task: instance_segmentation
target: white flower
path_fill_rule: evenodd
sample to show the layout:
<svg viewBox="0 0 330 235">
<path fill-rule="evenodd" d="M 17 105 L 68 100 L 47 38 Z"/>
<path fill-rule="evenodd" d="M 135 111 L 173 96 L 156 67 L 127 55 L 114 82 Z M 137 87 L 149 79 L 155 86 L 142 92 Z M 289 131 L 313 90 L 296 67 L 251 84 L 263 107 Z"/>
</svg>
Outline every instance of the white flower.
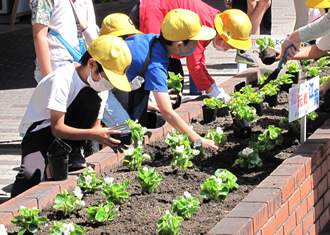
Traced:
<svg viewBox="0 0 330 235">
<path fill-rule="evenodd" d="M 147 167 L 143 167 L 144 172 L 145 171 L 148 171 L 148 168 Z"/>
<path fill-rule="evenodd" d="M 112 177 L 106 177 L 104 180 L 105 183 L 111 185 L 112 185 L 112 184 L 114 180 L 114 178 Z"/>
<path fill-rule="evenodd" d="M 173 137 L 172 139 L 175 143 L 179 142 L 179 139 L 177 137 Z"/>
<path fill-rule="evenodd" d="M 188 208 L 190 208 L 194 205 L 190 203 L 189 205 L 188 203 Z"/>
<path fill-rule="evenodd" d="M 142 127 L 143 134 L 147 133 L 147 128 L 146 127 Z"/>
<path fill-rule="evenodd" d="M 90 166 L 88 166 L 87 170 L 90 174 L 91 173 L 96 171 Z"/>
<path fill-rule="evenodd" d="M 7 231 L 6 227 L 2 224 L 0 224 L 0 235 L 7 235 Z"/>
<path fill-rule="evenodd" d="M 245 156 L 247 156 L 252 153 L 253 153 L 253 149 L 247 147 L 243 149 L 242 152 Z"/>
<path fill-rule="evenodd" d="M 211 178 L 218 179 L 216 178 L 218 177 L 214 176 L 209 177 Z"/>
<path fill-rule="evenodd" d="M 23 206 L 20 206 L 20 209 L 25 209 L 27 207 Z"/>
<path fill-rule="evenodd" d="M 169 132 L 166 136 L 166 139 L 172 139 L 172 137 Z"/>
<path fill-rule="evenodd" d="M 75 230 L 73 223 L 63 223 L 62 227 L 59 229 L 64 235 L 68 235 Z"/>
<path fill-rule="evenodd" d="M 77 198 L 81 199 L 83 196 L 83 195 L 82 191 L 80 187 L 76 187 L 73 192 Z"/>
<path fill-rule="evenodd" d="M 223 185 L 222 184 L 222 180 L 220 178 L 216 178 L 216 180 L 219 186 Z"/>
<path fill-rule="evenodd" d="M 223 129 L 222 131 L 221 127 L 217 127 L 216 129 L 216 133 L 219 134 L 223 134 Z"/>
<path fill-rule="evenodd" d="M 184 145 L 180 145 L 182 146 L 176 146 L 176 150 L 175 151 L 179 153 L 183 153 L 185 149 Z"/>
<path fill-rule="evenodd" d="M 193 148 L 192 152 L 194 156 L 196 156 L 200 154 L 200 150 L 194 149 Z"/>
<path fill-rule="evenodd" d="M 76 204 L 81 206 L 85 206 L 85 202 L 82 200 L 76 200 Z"/>
<path fill-rule="evenodd" d="M 127 148 L 129 149 L 124 150 L 125 157 L 126 156 L 132 156 L 134 153 L 134 148 L 132 147 Z"/>
<path fill-rule="evenodd" d="M 186 198 L 190 198 L 191 196 L 192 195 L 188 192 L 186 191 L 185 190 L 184 195 Z"/>
<path fill-rule="evenodd" d="M 178 135 L 178 138 L 180 141 L 183 140 L 184 136 L 182 135 Z"/>
<path fill-rule="evenodd" d="M 167 210 L 166 209 L 165 214 L 170 214 L 169 210 Z"/>
<path fill-rule="evenodd" d="M 146 159 L 150 160 L 151 159 L 150 155 L 146 154 L 141 155 Z"/>
<path fill-rule="evenodd" d="M 140 139 L 138 142 L 138 147 L 142 149 L 143 147 L 143 143 Z"/>
<path fill-rule="evenodd" d="M 200 139 L 198 139 L 194 141 L 194 148 L 199 147 L 202 145 L 202 140 Z"/>
<path fill-rule="evenodd" d="M 181 157 L 184 158 L 188 158 L 188 155 L 185 154 Z"/>
<path fill-rule="evenodd" d="M 86 183 L 88 185 L 90 185 L 92 181 L 93 177 L 94 176 L 88 175 L 85 177 Z"/>
</svg>

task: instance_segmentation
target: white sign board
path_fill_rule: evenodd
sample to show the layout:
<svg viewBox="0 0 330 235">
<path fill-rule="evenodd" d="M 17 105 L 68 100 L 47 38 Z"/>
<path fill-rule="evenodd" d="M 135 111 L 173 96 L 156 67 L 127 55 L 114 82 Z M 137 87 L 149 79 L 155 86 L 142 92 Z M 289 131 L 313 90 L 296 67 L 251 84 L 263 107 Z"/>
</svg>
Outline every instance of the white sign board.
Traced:
<svg viewBox="0 0 330 235">
<path fill-rule="evenodd" d="M 289 89 L 289 122 L 291 122 L 304 116 L 318 108 L 319 104 L 319 76 L 317 76 L 303 83 Z"/>
</svg>

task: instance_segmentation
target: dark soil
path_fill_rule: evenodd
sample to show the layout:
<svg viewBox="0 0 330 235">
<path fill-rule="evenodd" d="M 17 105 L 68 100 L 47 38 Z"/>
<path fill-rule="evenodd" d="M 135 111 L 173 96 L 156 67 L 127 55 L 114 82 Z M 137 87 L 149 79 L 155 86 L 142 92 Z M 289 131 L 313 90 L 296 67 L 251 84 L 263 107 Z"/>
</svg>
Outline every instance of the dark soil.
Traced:
<svg viewBox="0 0 330 235">
<path fill-rule="evenodd" d="M 144 150 L 151 155 L 153 161 L 145 162 L 145 166 L 155 167 L 157 172 L 162 175 L 163 179 L 156 193 L 149 195 L 141 195 L 141 187 L 135 178 L 137 171 L 130 171 L 125 167 L 119 167 L 105 173 L 102 177 L 114 177 L 116 182 L 122 182 L 129 179 L 130 184 L 127 190 L 131 195 L 120 207 L 120 215 L 113 221 L 109 221 L 99 225 L 87 224 L 86 219 L 86 211 L 81 208 L 76 209 L 70 217 L 64 218 L 62 212 L 48 207 L 39 214 L 46 215 L 50 221 L 46 226 L 42 224 L 40 234 L 49 234 L 50 228 L 55 221 L 75 223 L 85 227 L 86 234 L 156 234 L 157 220 L 165 214 L 165 210 L 171 210 L 172 200 L 181 196 L 186 190 L 201 201 L 201 209 L 195 213 L 192 219 L 184 221 L 180 227 L 180 234 L 205 234 L 209 231 L 239 203 L 249 193 L 279 165 L 295 151 L 300 145 L 299 140 L 300 136 L 284 130 L 282 134 L 284 138 L 283 144 L 271 151 L 260 155 L 263 161 L 263 167 L 249 170 L 232 167 L 239 151 L 248 146 L 249 141 L 256 141 L 258 136 L 270 125 L 278 126 L 279 120 L 288 116 L 287 92 L 280 92 L 278 98 L 278 105 L 271 108 L 264 102 L 264 115 L 257 118 L 257 122 L 251 124 L 252 134 L 248 139 L 241 139 L 234 136 L 231 126 L 232 120 L 231 116 L 217 118 L 217 120 L 205 125 L 200 116 L 192 122 L 194 130 L 204 136 L 209 128 L 215 130 L 219 125 L 223 129 L 229 141 L 218 151 L 206 150 L 206 159 L 185 171 L 174 170 L 168 167 L 171 160 L 171 151 L 163 140 L 145 146 Z M 239 188 L 229 193 L 228 198 L 223 202 L 203 199 L 198 194 L 200 190 L 200 185 L 219 168 L 225 168 L 237 176 Z M 318 112 L 318 118 L 313 121 L 308 120 L 308 137 L 329 118 L 329 113 Z M 95 194 L 88 194 L 83 197 L 87 206 L 94 206 L 106 203 L 105 199 L 98 190 Z"/>
</svg>

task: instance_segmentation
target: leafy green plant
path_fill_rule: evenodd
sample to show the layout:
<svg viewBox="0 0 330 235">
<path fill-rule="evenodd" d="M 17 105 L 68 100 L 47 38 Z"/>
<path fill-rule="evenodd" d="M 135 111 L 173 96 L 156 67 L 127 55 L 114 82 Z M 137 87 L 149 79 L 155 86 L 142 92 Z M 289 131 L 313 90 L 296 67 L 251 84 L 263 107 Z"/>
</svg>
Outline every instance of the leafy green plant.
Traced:
<svg viewBox="0 0 330 235">
<path fill-rule="evenodd" d="M 147 131 L 148 130 L 144 127 L 142 127 L 140 123 L 139 124 L 137 120 L 134 121 L 130 119 L 128 119 L 125 123 L 127 124 L 130 129 L 132 133 L 131 140 L 132 145 L 133 143 L 134 148 L 136 148 L 142 145 L 144 139 L 144 135 Z"/>
<path fill-rule="evenodd" d="M 194 160 L 197 161 L 202 161 L 200 160 L 204 159 L 205 155 L 204 149 L 202 145 L 202 140 L 200 139 L 196 139 L 198 140 L 194 141 L 193 145 L 192 152 L 194 156 Z"/>
<path fill-rule="evenodd" d="M 259 152 L 262 152 L 271 150 L 275 148 L 275 146 L 278 146 L 282 144 L 283 140 L 283 136 L 281 135 L 282 131 L 282 129 L 280 128 L 278 128 L 272 125 L 269 125 L 267 129 L 263 133 L 258 136 L 258 141 L 256 142 L 250 142 L 249 144 L 249 148 L 253 148 L 251 149 L 256 150 Z"/>
<path fill-rule="evenodd" d="M 220 102 L 221 101 L 217 98 L 213 97 L 209 98 L 204 98 L 203 101 L 204 105 L 209 109 L 213 109 L 217 108 Z"/>
<path fill-rule="evenodd" d="M 319 75 L 320 71 L 321 73 L 322 71 L 319 67 L 315 67 L 307 66 L 304 68 L 308 71 L 304 73 L 306 74 L 305 75 L 310 77 L 314 77 L 318 75 Z"/>
<path fill-rule="evenodd" d="M 318 114 L 314 111 L 311 112 L 306 115 L 307 117 L 307 119 L 314 120 L 318 117 Z"/>
<path fill-rule="evenodd" d="M 200 185 L 200 186 L 202 190 L 199 194 L 201 197 L 216 200 L 224 201 L 227 197 L 229 192 L 234 188 L 238 188 L 239 186 L 236 182 L 237 179 L 235 175 L 233 175 L 230 171 L 223 169 L 219 169 L 215 171 L 215 175 L 208 178 L 207 178 L 205 183 Z"/>
<path fill-rule="evenodd" d="M 176 199 L 173 199 L 172 212 L 175 213 L 185 219 L 190 219 L 198 208 L 200 208 L 199 206 L 200 202 L 197 198 L 190 196 L 192 195 L 188 192 L 184 192 L 184 195 Z"/>
<path fill-rule="evenodd" d="M 135 147 L 137 148 L 130 147 L 124 151 L 125 156 L 123 162 L 123 166 L 128 166 L 130 170 L 134 171 L 141 167 L 142 164 L 145 159 L 149 160 L 151 159 L 149 155 L 144 153 L 144 152 L 141 145 L 140 147 Z"/>
<path fill-rule="evenodd" d="M 105 205 L 101 204 L 97 206 L 92 206 L 84 209 L 87 211 L 87 221 L 91 223 L 102 223 L 106 221 L 111 221 L 115 219 L 119 214 L 118 211 L 119 210 L 118 208 L 114 208 L 114 203 L 111 202 Z"/>
<path fill-rule="evenodd" d="M 263 73 L 259 76 L 257 84 L 260 86 L 264 84 L 264 82 L 268 79 L 269 75 L 273 72 L 268 71 Z"/>
<path fill-rule="evenodd" d="M 208 130 L 208 132 L 205 137 L 207 139 L 213 140 L 215 142 L 219 145 L 222 146 L 227 142 L 227 138 L 223 131 L 219 126 L 218 128 L 217 126 L 216 131 L 210 130 Z"/>
<path fill-rule="evenodd" d="M 310 64 L 310 63 L 314 61 L 314 59 L 308 59 L 306 60 L 300 60 L 300 62 L 301 64 L 306 66 Z"/>
<path fill-rule="evenodd" d="M 321 77 L 319 81 L 320 81 L 320 86 L 319 84 L 320 88 L 328 79 L 329 81 L 330 76 L 325 76 Z"/>
<path fill-rule="evenodd" d="M 85 234 L 84 227 L 80 225 L 78 225 L 71 223 L 65 223 L 57 222 L 52 226 L 50 235 L 83 235 Z"/>
<path fill-rule="evenodd" d="M 256 41 L 256 46 L 257 44 L 260 52 L 264 50 L 264 49 L 268 47 L 273 47 L 274 49 L 275 45 L 275 41 L 273 39 L 266 37 L 262 38 L 258 38 Z"/>
<path fill-rule="evenodd" d="M 292 62 L 288 62 L 286 65 L 287 71 L 290 73 L 294 73 L 302 71 L 297 64 Z"/>
<path fill-rule="evenodd" d="M 233 167 L 237 166 L 241 168 L 246 168 L 251 169 L 256 167 L 256 166 L 260 167 L 264 164 L 263 163 L 259 156 L 258 151 L 248 147 L 246 148 L 245 148 L 241 151 L 238 154 L 239 158 L 234 161 Z"/>
<path fill-rule="evenodd" d="M 276 84 L 274 80 L 271 81 L 262 87 L 260 90 L 262 92 L 266 95 L 271 96 L 276 95 L 280 89 L 279 90 L 279 86 L 280 85 Z"/>
<path fill-rule="evenodd" d="M 116 204 L 121 204 L 124 200 L 124 199 L 129 197 L 130 195 L 130 193 L 126 192 L 126 189 L 129 185 L 129 181 L 125 181 L 122 183 L 117 183 L 113 184 L 114 178 L 110 178 L 106 180 L 102 186 L 102 192 L 101 194 L 106 197 L 107 204 L 112 202 Z"/>
<path fill-rule="evenodd" d="M 40 225 L 43 223 L 48 222 L 48 220 L 46 216 L 36 216 L 39 214 L 40 210 L 36 208 L 32 208 L 32 209 L 21 206 L 19 210 L 20 215 L 16 216 L 12 218 L 11 223 L 12 223 L 21 228 L 19 232 L 18 231 L 18 235 L 22 235 L 26 233 L 36 233 L 39 229 Z"/>
<path fill-rule="evenodd" d="M 168 74 L 169 75 L 169 79 L 167 79 L 167 84 L 169 89 L 172 88 L 176 89 L 177 91 L 181 91 L 182 89 L 182 80 L 185 78 L 179 75 L 181 74 L 179 74 L 175 75 L 175 73 L 169 71 Z"/>
<path fill-rule="evenodd" d="M 240 90 L 240 91 L 247 100 L 249 104 L 250 103 L 254 104 L 261 103 L 263 100 L 263 95 L 260 93 L 256 91 L 257 90 L 253 88 L 252 85 L 248 85 L 244 87 Z"/>
<path fill-rule="evenodd" d="M 178 216 L 177 216 L 173 213 L 166 210 L 165 215 L 159 218 L 157 222 L 157 232 L 161 235 L 172 235 L 179 234 L 179 227 L 184 220 L 182 217 Z"/>
<path fill-rule="evenodd" d="M 329 56 L 324 56 L 326 57 L 321 57 L 321 58 L 317 60 L 318 66 L 318 67 L 325 68 L 323 67 L 328 67 L 329 63 L 328 58 L 329 60 Z"/>
<path fill-rule="evenodd" d="M 55 209 L 62 209 L 63 212 L 65 216 L 66 216 L 70 215 L 77 205 L 84 206 L 85 206 L 85 202 L 81 200 L 83 196 L 81 189 L 78 187 L 76 187 L 72 194 L 69 195 L 67 191 L 64 189 L 62 192 L 62 193 L 57 194 L 55 198 L 55 205 L 52 207 Z"/>
<path fill-rule="evenodd" d="M 248 102 L 246 98 L 244 99 L 247 101 L 243 102 L 240 102 L 241 99 L 237 99 L 235 103 L 235 100 L 234 102 L 231 106 L 231 112 L 234 117 L 235 120 L 237 121 L 243 119 L 244 119 L 249 122 L 255 122 L 256 120 L 256 109 L 253 107 L 247 105 Z"/>
<path fill-rule="evenodd" d="M 280 86 L 286 84 L 292 84 L 293 82 L 294 81 L 290 78 L 295 76 L 294 75 L 285 73 L 286 74 L 279 75 L 275 80 Z"/>
<path fill-rule="evenodd" d="M 96 172 L 95 171 L 92 167 L 89 166 L 88 168 L 83 170 L 81 174 L 79 175 L 77 183 L 77 187 L 81 188 L 82 189 L 86 192 L 93 193 L 99 188 L 101 187 L 101 182 L 102 184 L 103 180 L 104 179 L 95 177 Z"/>
<path fill-rule="evenodd" d="M 289 122 L 289 119 L 287 118 L 282 118 L 279 122 L 279 127 L 281 127 L 283 129 L 292 130 L 295 134 L 299 134 L 300 132 L 300 123 L 299 119 L 295 120 L 296 121 Z"/>
<path fill-rule="evenodd" d="M 155 191 L 162 180 L 162 176 L 158 174 L 155 170 L 155 168 L 151 168 L 149 169 L 146 167 L 142 168 L 144 169 L 138 169 L 139 176 L 136 176 L 137 181 L 139 182 L 142 188 L 142 193 L 150 193 L 148 194 L 155 192 Z"/>
</svg>

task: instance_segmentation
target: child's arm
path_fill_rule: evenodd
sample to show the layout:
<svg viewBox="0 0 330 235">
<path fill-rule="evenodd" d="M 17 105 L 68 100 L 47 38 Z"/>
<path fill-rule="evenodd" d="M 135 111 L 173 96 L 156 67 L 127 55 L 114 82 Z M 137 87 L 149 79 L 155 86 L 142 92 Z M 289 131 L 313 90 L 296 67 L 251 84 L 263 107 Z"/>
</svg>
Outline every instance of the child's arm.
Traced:
<svg viewBox="0 0 330 235">
<path fill-rule="evenodd" d="M 42 24 L 36 23 L 34 24 L 33 25 L 33 37 L 35 49 L 36 54 L 40 68 L 41 73 L 44 78 L 47 75 L 52 72 L 52 68 L 51 66 L 49 48 L 47 38 L 48 31 L 48 27 Z"/>
<path fill-rule="evenodd" d="M 183 134 L 187 134 L 189 135 L 189 139 L 193 142 L 197 140 L 197 139 L 201 139 L 204 147 L 212 148 L 213 149 L 218 150 L 219 148 L 215 143 L 214 141 L 203 138 L 199 135 L 190 127 L 188 125 L 173 109 L 170 100 L 168 93 L 164 92 L 161 92 L 153 91 L 153 93 L 161 113 L 164 119 L 178 131 Z"/>
</svg>

